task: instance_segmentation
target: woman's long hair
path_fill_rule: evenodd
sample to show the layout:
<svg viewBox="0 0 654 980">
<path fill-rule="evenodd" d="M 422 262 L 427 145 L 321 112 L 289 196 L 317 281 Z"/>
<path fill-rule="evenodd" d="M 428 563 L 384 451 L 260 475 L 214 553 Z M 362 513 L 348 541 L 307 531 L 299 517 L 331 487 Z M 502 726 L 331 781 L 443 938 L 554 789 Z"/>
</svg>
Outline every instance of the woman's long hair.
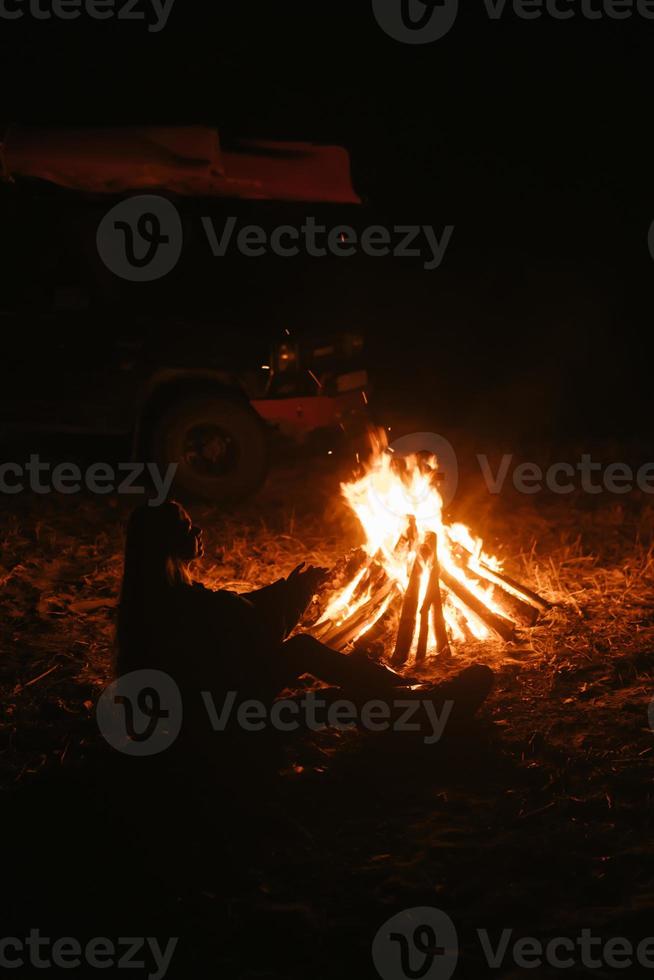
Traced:
<svg viewBox="0 0 654 980">
<path fill-rule="evenodd" d="M 174 591 L 191 583 L 187 558 L 179 557 L 180 528 L 183 520 L 180 506 L 174 502 L 167 502 L 159 507 L 139 506 L 132 514 L 127 525 L 123 578 L 118 609 L 115 668 L 117 676 L 152 665 L 151 659 L 152 651 L 160 648 L 159 639 L 165 629 L 162 617 Z"/>
</svg>

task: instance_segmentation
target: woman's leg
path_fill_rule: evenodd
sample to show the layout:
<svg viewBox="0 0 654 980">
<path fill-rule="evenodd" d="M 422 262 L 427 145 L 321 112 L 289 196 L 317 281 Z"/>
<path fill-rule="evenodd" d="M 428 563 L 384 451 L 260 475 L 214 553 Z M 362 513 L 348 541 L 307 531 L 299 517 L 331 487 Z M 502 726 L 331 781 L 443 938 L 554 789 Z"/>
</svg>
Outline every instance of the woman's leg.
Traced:
<svg viewBox="0 0 654 980">
<path fill-rule="evenodd" d="M 305 673 L 311 674 L 322 681 L 372 696 L 392 692 L 403 682 L 401 677 L 379 664 L 357 655 L 345 655 L 333 650 L 308 634 L 297 634 L 282 645 L 279 657 L 280 670 L 287 676 L 286 685 Z"/>
<path fill-rule="evenodd" d="M 294 637 L 283 645 L 280 656 L 287 678 L 283 686 L 289 684 L 303 673 L 309 673 L 328 683 L 340 686 L 360 704 L 372 698 L 384 698 L 390 702 L 394 699 L 431 701 L 435 707 L 441 707 L 447 702 L 452 702 L 451 715 L 453 720 L 461 720 L 472 717 L 486 700 L 494 684 L 494 673 L 488 666 L 473 663 L 449 680 L 430 687 L 423 687 L 413 690 L 398 685 L 399 676 L 380 665 L 355 655 L 344 655 L 332 650 L 309 635 L 303 634 Z"/>
<path fill-rule="evenodd" d="M 453 705 L 452 714 L 455 719 L 469 717 L 475 714 L 487 698 L 491 691 L 494 683 L 494 673 L 489 667 L 479 664 L 473 664 L 456 675 L 450 680 L 437 685 L 432 691 L 431 696 L 434 701 L 442 704 L 447 701 L 451 701 Z"/>
</svg>

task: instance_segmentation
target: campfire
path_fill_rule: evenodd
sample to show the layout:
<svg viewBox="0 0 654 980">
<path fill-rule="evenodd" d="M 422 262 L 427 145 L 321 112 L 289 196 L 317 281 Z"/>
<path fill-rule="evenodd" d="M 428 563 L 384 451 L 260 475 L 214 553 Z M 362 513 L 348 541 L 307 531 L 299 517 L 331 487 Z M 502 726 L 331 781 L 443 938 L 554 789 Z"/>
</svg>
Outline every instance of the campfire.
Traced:
<svg viewBox="0 0 654 980">
<path fill-rule="evenodd" d="M 531 627 L 551 603 L 503 573 L 502 562 L 483 550 L 483 544 L 464 524 L 444 522 L 438 459 L 433 454 L 421 453 L 400 457 L 387 445 L 383 430 L 373 441 L 373 452 L 360 477 L 341 485 L 342 494 L 359 521 L 365 535 L 365 544 L 350 557 L 320 619 L 311 627 L 314 635 L 329 646 L 347 652 L 365 636 L 369 639 L 391 623 L 394 627 L 394 649 L 386 652 L 394 667 L 417 666 L 451 657 L 458 644 L 473 640 L 482 641 L 494 637 L 506 642 L 515 640 L 517 627 Z"/>
</svg>

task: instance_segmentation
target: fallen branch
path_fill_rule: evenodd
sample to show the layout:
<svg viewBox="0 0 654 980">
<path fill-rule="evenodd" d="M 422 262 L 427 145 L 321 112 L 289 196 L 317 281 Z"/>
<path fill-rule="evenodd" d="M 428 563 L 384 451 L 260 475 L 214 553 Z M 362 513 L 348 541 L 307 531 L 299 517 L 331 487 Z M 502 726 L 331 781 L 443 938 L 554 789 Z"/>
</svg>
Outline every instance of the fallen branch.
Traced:
<svg viewBox="0 0 654 980">
<path fill-rule="evenodd" d="M 56 670 L 62 665 L 56 664 L 46 671 L 24 684 L 16 686 L 13 691 L 13 694 L 17 694 L 40 681 Z"/>
</svg>

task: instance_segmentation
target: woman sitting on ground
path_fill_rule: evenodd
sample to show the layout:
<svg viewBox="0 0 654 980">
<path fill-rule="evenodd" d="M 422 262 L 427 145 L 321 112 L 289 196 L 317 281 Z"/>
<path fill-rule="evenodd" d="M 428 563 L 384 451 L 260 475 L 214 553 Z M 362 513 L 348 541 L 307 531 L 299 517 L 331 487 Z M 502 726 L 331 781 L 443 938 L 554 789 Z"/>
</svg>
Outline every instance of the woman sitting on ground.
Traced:
<svg viewBox="0 0 654 980">
<path fill-rule="evenodd" d="M 361 655 L 344 655 L 325 646 L 309 634 L 299 633 L 290 637 L 326 574 L 319 568 L 298 566 L 287 578 L 245 595 L 207 588 L 193 579 L 190 565 L 204 554 L 202 533 L 179 503 L 170 501 L 159 507 L 140 506 L 132 513 L 127 530 L 123 581 L 118 616 L 116 673 L 120 676 L 144 668 L 166 671 L 176 681 L 183 695 L 185 719 L 189 703 L 202 707 L 199 691 L 211 691 L 217 704 L 230 691 L 237 692 L 239 701 L 257 699 L 269 706 L 281 692 L 306 674 L 341 688 L 355 699 L 412 695 L 407 678 Z M 457 715 L 472 715 L 489 694 L 493 676 L 487 667 L 475 665 L 428 694 L 453 699 Z"/>
</svg>

